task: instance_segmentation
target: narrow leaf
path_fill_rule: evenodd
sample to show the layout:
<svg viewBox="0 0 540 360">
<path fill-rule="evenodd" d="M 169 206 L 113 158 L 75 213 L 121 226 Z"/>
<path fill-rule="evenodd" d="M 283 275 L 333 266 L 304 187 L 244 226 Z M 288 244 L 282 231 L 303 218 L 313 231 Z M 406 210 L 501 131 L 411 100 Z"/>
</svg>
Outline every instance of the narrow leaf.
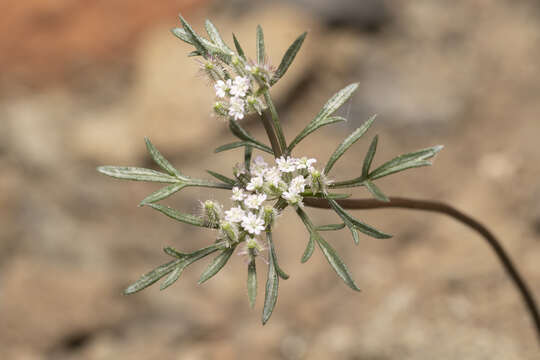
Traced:
<svg viewBox="0 0 540 360">
<path fill-rule="evenodd" d="M 368 150 L 364 159 L 362 171 L 362 177 L 367 178 L 373 159 L 376 152 L 378 140 L 378 135 L 376 135 L 373 139 Z"/>
<path fill-rule="evenodd" d="M 323 172 L 327 175 L 337 160 L 358 140 L 369 128 L 373 122 L 376 116 L 374 115 L 347 137 L 338 147 L 331 156 L 327 163 Z"/>
<path fill-rule="evenodd" d="M 308 261 L 312 255 L 314 251 L 315 246 L 315 242 L 313 234 L 310 234 L 309 238 L 308 243 L 304 252 L 301 259 L 301 263 L 304 263 Z"/>
<path fill-rule="evenodd" d="M 354 282 L 346 266 L 334 250 L 321 236 L 317 236 L 316 240 L 320 248 L 324 254 L 327 260 L 332 267 L 340 278 L 352 289 L 356 291 L 361 291 Z"/>
<path fill-rule="evenodd" d="M 186 267 L 178 266 L 168 275 L 160 286 L 160 291 L 164 290 L 173 284 L 173 283 L 177 281 L 183 271 L 183 269 Z"/>
<path fill-rule="evenodd" d="M 233 34 L 233 39 L 236 50 L 238 54 L 243 60 L 247 60 L 243 50 L 239 42 L 234 33 Z"/>
<path fill-rule="evenodd" d="M 186 33 L 190 38 L 191 42 L 195 47 L 201 54 L 206 57 L 208 53 L 208 49 L 204 46 L 201 38 L 185 20 L 182 16 L 183 15 L 179 15 L 179 18 L 182 24 L 183 28 Z"/>
<path fill-rule="evenodd" d="M 187 56 L 190 57 L 202 56 L 202 55 L 199 51 L 195 50 L 193 51 L 190 52 L 190 54 L 189 52 Z"/>
<path fill-rule="evenodd" d="M 272 255 L 276 271 L 281 278 L 285 280 L 289 279 L 289 275 L 284 272 L 280 267 L 277 260 L 277 256 L 275 250 L 275 249 L 272 238 L 271 233 L 267 233 L 267 238 L 269 245 L 270 251 L 269 251 Z"/>
<path fill-rule="evenodd" d="M 189 214 L 182 213 L 177 210 L 170 207 L 158 204 L 152 203 L 145 204 L 159 211 L 169 217 L 173 219 L 184 223 L 201 227 L 208 227 L 217 228 L 217 224 L 213 226 L 206 223 L 203 218 Z"/>
<path fill-rule="evenodd" d="M 257 140 L 250 134 L 244 129 L 240 126 L 236 120 L 230 120 L 229 123 L 229 127 L 232 133 L 240 139 L 249 142 L 256 144 L 267 149 L 267 152 L 272 151 L 271 148 Z"/>
<path fill-rule="evenodd" d="M 380 239 L 386 238 L 390 238 L 391 236 L 376 229 L 356 219 L 347 213 L 336 201 L 332 199 L 328 199 L 328 201 L 331 206 L 342 219 L 350 228 L 352 226 L 356 229 L 369 236 Z"/>
<path fill-rule="evenodd" d="M 302 33 L 290 46 L 283 57 L 279 66 L 270 82 L 271 85 L 275 84 L 286 72 L 289 67 L 300 49 L 307 34 L 307 32 Z"/>
<path fill-rule="evenodd" d="M 444 146 L 439 145 L 405 154 L 399 156 L 383 164 L 369 174 L 369 179 L 373 180 L 385 176 L 411 168 L 431 165 L 431 162 L 427 160 L 435 156 Z"/>
<path fill-rule="evenodd" d="M 262 320 L 263 326 L 268 321 L 272 313 L 277 301 L 278 294 L 279 278 L 276 270 L 273 252 L 269 251 L 268 272 L 266 285 L 265 292 L 265 297 L 263 309 Z M 269 241 L 269 245 L 271 242 L 271 233 L 267 232 L 267 236 L 270 240 Z"/>
<path fill-rule="evenodd" d="M 176 267 L 183 260 L 177 259 L 171 261 L 156 268 L 145 274 L 134 283 L 126 288 L 124 291 L 124 295 L 129 295 L 144 289 L 157 281 L 164 276 L 173 271 Z"/>
<path fill-rule="evenodd" d="M 245 167 L 248 172 L 250 171 L 251 160 L 253 152 L 253 147 L 249 146 L 246 146 L 244 149 L 244 163 Z"/>
<path fill-rule="evenodd" d="M 257 290 L 257 286 L 256 265 L 254 257 L 250 262 L 248 266 L 247 288 L 250 307 L 254 307 L 256 299 Z"/>
<path fill-rule="evenodd" d="M 219 272 L 228 261 L 234 251 L 235 247 L 231 246 L 230 248 L 225 249 L 218 255 L 216 257 L 213 261 L 202 274 L 200 278 L 198 283 L 201 284 L 209 279 Z"/>
<path fill-rule="evenodd" d="M 175 28 L 171 29 L 171 31 L 174 35 L 183 41 L 191 45 L 193 45 L 194 44 L 191 36 L 182 28 Z"/>
<path fill-rule="evenodd" d="M 236 185 L 236 181 L 226 176 L 210 170 L 206 170 L 208 173 L 217 179 L 227 184 L 229 184 L 233 186 Z"/>
<path fill-rule="evenodd" d="M 169 255 L 173 257 L 175 257 L 179 259 L 183 259 L 189 255 L 188 253 L 184 253 L 179 251 L 172 247 L 170 247 L 168 246 L 163 249 L 164 252 Z"/>
<path fill-rule="evenodd" d="M 219 33 L 216 27 L 212 24 L 210 20 L 207 19 L 205 22 L 205 27 L 208 34 L 210 38 L 223 52 L 228 53 L 233 53 L 230 49 L 225 43 Z"/>
<path fill-rule="evenodd" d="M 167 174 L 159 172 L 154 170 L 136 167 L 105 166 L 101 166 L 96 169 L 102 173 L 109 176 L 120 179 L 139 181 L 161 182 L 164 183 L 174 183 L 178 182 L 178 179 Z"/>
<path fill-rule="evenodd" d="M 139 206 L 142 206 L 146 204 L 156 202 L 168 197 L 172 195 L 180 190 L 186 186 L 186 184 L 182 182 L 177 182 L 179 183 L 169 185 L 165 187 L 159 189 L 145 198 L 140 202 Z"/>
<path fill-rule="evenodd" d="M 317 226 L 315 229 L 315 230 L 320 231 L 333 231 L 342 229 L 346 226 L 345 223 L 342 223 L 338 224 L 332 224 Z"/>
<path fill-rule="evenodd" d="M 337 116 L 330 116 L 325 118 L 321 119 L 316 122 L 310 122 L 296 137 L 289 145 L 289 152 L 303 139 L 313 132 L 322 127 L 328 125 L 333 124 L 339 122 L 343 122 L 347 120 L 343 117 Z"/>
<path fill-rule="evenodd" d="M 242 141 L 238 142 L 236 142 L 223 145 L 215 149 L 214 152 L 217 153 L 245 146 L 250 146 L 255 148 L 273 155 L 273 150 L 265 146 L 264 147 L 252 142 Z"/>
<path fill-rule="evenodd" d="M 183 178 L 182 177 L 178 170 L 167 160 L 163 156 L 155 147 L 150 141 L 148 137 L 144 137 L 147 149 L 155 163 L 172 176 L 177 176 L 175 177 Z"/>
<path fill-rule="evenodd" d="M 366 179 L 365 184 L 366 187 L 369 191 L 377 200 L 385 202 L 389 202 L 390 201 L 388 197 L 371 181 Z"/>
<path fill-rule="evenodd" d="M 259 64 L 263 64 L 265 59 L 265 51 L 264 36 L 262 28 L 260 25 L 257 25 L 256 36 L 256 42 L 257 62 Z"/>
</svg>

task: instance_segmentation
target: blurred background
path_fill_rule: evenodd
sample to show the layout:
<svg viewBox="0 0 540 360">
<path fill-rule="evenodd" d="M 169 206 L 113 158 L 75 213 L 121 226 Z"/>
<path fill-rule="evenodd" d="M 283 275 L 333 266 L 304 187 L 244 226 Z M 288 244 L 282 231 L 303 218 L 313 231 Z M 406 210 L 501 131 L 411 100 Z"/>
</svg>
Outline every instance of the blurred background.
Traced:
<svg viewBox="0 0 540 360">
<path fill-rule="evenodd" d="M 190 266 L 175 285 L 160 294 L 158 286 L 125 298 L 120 291 L 146 271 L 168 260 L 160 249 L 167 244 L 188 251 L 213 242 L 213 234 L 172 221 L 151 209 L 136 207 L 139 201 L 157 188 L 151 184 L 116 181 L 96 173 L 95 167 L 102 164 L 152 166 L 142 138 L 146 135 L 183 173 L 205 178 L 205 168 L 228 174 L 242 155 L 240 150 L 213 155 L 213 148 L 232 140 L 225 124 L 210 115 L 214 91 L 197 73 L 197 64 L 185 55 L 193 49 L 171 35 L 169 29 L 179 25 L 179 11 L 202 33 L 204 19 L 210 17 L 230 44 L 233 31 L 253 57 L 256 24 L 263 25 L 270 61 L 277 65 L 288 45 L 304 30 L 310 31 L 304 46 L 284 79 L 272 90 L 289 141 L 317 112 L 327 99 L 345 85 L 358 80 L 360 89 L 342 111 L 349 123 L 325 128 L 299 146 L 296 154 L 317 157 L 322 164 L 348 132 L 376 112 L 380 116 L 370 131 L 337 165 L 333 174 L 341 179 L 357 175 L 371 136 L 380 134 L 376 165 L 401 153 L 437 144 L 446 145 L 431 168 L 414 169 L 378 182 L 388 195 L 447 201 L 482 221 L 498 235 L 538 297 L 540 293 L 540 147 L 537 140 L 540 134 L 540 7 L 535 0 L 378 1 L 374 0 L 217 1 L 197 0 L 127 1 L 28 0 L 0 2 L 0 301 L 0 359 L 286 359 L 537 359 L 538 349 L 532 326 L 518 295 L 483 240 L 463 226 L 441 215 L 400 210 L 356 211 L 355 216 L 395 236 L 385 241 L 363 237 L 355 247 L 346 229 L 326 237 L 340 253 L 363 291 L 355 294 L 339 280 L 318 250 L 306 265 L 299 262 L 308 236 L 294 216 L 282 216 L 275 237 L 280 263 L 292 278 L 281 282 L 279 300 L 271 321 L 262 328 L 260 321 L 265 278 L 265 264 L 259 263 L 259 297 L 255 310 L 247 307 L 245 263 L 237 256 L 214 278 L 200 287 L 196 282 L 208 261 Z M 196 211 L 199 199 L 224 199 L 226 194 L 189 188 L 164 203 L 188 212 Z M 243 123 L 258 139 L 265 136 L 259 122 Z M 316 219 L 328 221 L 323 210 L 308 210 Z M 369 196 L 361 188 L 354 195 Z"/>
</svg>

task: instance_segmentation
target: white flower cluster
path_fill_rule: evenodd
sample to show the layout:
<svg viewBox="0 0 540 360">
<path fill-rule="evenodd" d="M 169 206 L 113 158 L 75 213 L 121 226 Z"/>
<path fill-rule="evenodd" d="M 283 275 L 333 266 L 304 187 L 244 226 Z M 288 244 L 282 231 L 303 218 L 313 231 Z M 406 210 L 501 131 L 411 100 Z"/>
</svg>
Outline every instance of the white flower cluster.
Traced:
<svg viewBox="0 0 540 360">
<path fill-rule="evenodd" d="M 246 241 L 246 246 L 250 249 L 261 251 L 262 247 L 258 243 L 256 237 L 273 225 L 277 213 L 274 207 L 264 203 L 272 200 L 283 199 L 290 205 L 295 207 L 303 206 L 302 200 L 304 192 L 315 193 L 324 190 L 328 183 L 320 172 L 313 167 L 315 159 L 304 158 L 283 157 L 276 159 L 276 166 L 269 166 L 261 157 L 257 157 L 250 165 L 250 171 L 239 171 L 242 176 L 243 186 L 236 186 L 232 190 L 233 207 L 223 212 L 222 206 L 210 200 L 204 203 L 205 215 L 208 221 L 219 225 L 221 237 L 229 242 L 229 244 Z"/>
<path fill-rule="evenodd" d="M 246 112 L 246 96 L 250 90 L 251 86 L 250 78 L 242 76 L 236 76 L 234 80 L 230 79 L 224 80 L 218 80 L 214 85 L 216 95 L 219 99 L 228 100 L 228 103 L 218 102 L 215 106 L 221 106 L 226 108 L 228 115 L 236 120 L 243 119 Z"/>
</svg>

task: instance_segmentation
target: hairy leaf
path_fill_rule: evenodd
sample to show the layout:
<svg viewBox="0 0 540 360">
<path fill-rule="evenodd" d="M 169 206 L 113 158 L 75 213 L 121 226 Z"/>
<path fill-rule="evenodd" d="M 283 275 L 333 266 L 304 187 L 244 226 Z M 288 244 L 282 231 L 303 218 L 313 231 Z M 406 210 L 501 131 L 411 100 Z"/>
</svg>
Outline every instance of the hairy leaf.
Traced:
<svg viewBox="0 0 540 360">
<path fill-rule="evenodd" d="M 320 231 L 333 231 L 342 229 L 346 226 L 345 223 L 342 223 L 338 224 L 332 224 L 317 226 L 315 229 L 315 230 Z"/>
<path fill-rule="evenodd" d="M 163 156 L 157 149 L 150 141 L 148 137 L 144 137 L 147 149 L 155 163 L 172 176 L 178 177 L 179 178 L 183 178 L 177 169 L 167 160 Z"/>
<path fill-rule="evenodd" d="M 170 207 L 158 204 L 152 203 L 148 203 L 147 206 L 149 206 L 173 219 L 184 223 L 201 227 L 210 227 L 217 228 L 217 225 L 212 226 L 206 223 L 203 218 L 189 214 L 182 213 L 177 210 Z"/>
<path fill-rule="evenodd" d="M 356 219 L 347 213 L 336 201 L 332 199 L 328 199 L 328 201 L 331 206 L 342 219 L 345 223 L 348 226 L 358 230 L 365 234 L 375 238 L 381 239 L 386 238 L 390 238 L 391 236 L 376 229 Z M 355 238 L 355 244 L 357 241 Z"/>
<path fill-rule="evenodd" d="M 385 202 L 389 202 L 390 201 L 388 197 L 371 181 L 366 179 L 365 184 L 366 187 L 369 191 L 377 200 Z"/>
<path fill-rule="evenodd" d="M 399 156 L 383 164 L 369 174 L 369 179 L 373 180 L 385 176 L 411 168 L 431 165 L 431 161 L 427 161 L 437 154 L 444 146 L 439 145 L 405 154 Z"/>
<path fill-rule="evenodd" d="M 207 19 L 205 22 L 205 27 L 208 34 L 211 40 L 225 53 L 232 54 L 232 52 L 230 48 L 226 45 L 219 33 L 217 29 L 211 21 Z"/>
<path fill-rule="evenodd" d="M 185 266 L 178 265 L 169 275 L 168 275 L 160 286 L 160 291 L 164 290 L 170 286 L 179 279 L 179 278 L 185 267 Z"/>
<path fill-rule="evenodd" d="M 302 33 L 290 46 L 283 57 L 279 66 L 270 82 L 271 85 L 275 84 L 286 72 L 289 67 L 300 49 L 307 34 L 307 32 Z"/>
<path fill-rule="evenodd" d="M 234 33 L 233 34 L 233 39 L 236 50 L 238 54 L 243 60 L 247 60 L 244 52 L 239 42 Z"/>
<path fill-rule="evenodd" d="M 168 197 L 172 195 L 180 190 L 186 186 L 186 183 L 182 182 L 177 182 L 179 183 L 169 185 L 165 187 L 159 189 L 142 200 L 139 205 L 142 206 L 146 204 L 156 202 Z"/>
<path fill-rule="evenodd" d="M 248 142 L 254 143 L 260 147 L 262 147 L 266 148 L 266 151 L 272 151 L 272 149 L 266 145 L 257 140 L 250 134 L 244 129 L 240 126 L 236 120 L 230 120 L 229 123 L 229 127 L 232 133 L 236 136 L 241 140 Z"/>
<path fill-rule="evenodd" d="M 145 274 L 134 283 L 127 287 L 124 291 L 124 295 L 129 295 L 144 289 L 157 281 L 164 276 L 171 272 L 180 264 L 182 260 L 178 259 L 171 261 L 156 268 Z"/>
<path fill-rule="evenodd" d="M 229 184 L 233 186 L 236 185 L 236 181 L 226 176 L 210 170 L 206 170 L 208 173 L 217 179 L 227 184 Z"/>
<path fill-rule="evenodd" d="M 321 236 L 317 236 L 316 240 L 319 246 L 326 258 L 329 263 L 335 271 L 340 278 L 352 289 L 356 291 L 361 291 L 354 282 L 346 266 L 341 259 L 334 250 Z"/>
<path fill-rule="evenodd" d="M 228 261 L 234 251 L 235 247 L 236 246 L 232 246 L 223 250 L 213 261 L 202 274 L 200 278 L 198 283 L 201 284 L 209 279 L 219 272 Z"/>
<path fill-rule="evenodd" d="M 279 277 L 276 270 L 273 251 L 269 251 L 268 272 L 266 285 L 265 292 L 265 298 L 263 308 L 262 320 L 263 326 L 268 321 L 271 315 L 276 304 L 278 295 Z M 271 242 L 271 233 L 267 231 L 267 237 L 269 240 L 269 245 Z"/>
<path fill-rule="evenodd" d="M 264 36 L 262 28 L 260 25 L 257 25 L 256 36 L 256 42 L 257 62 L 259 64 L 263 64 L 265 60 L 265 51 Z"/>
<path fill-rule="evenodd" d="M 308 261 L 312 255 L 314 251 L 315 245 L 314 235 L 310 233 L 308 243 L 304 252 L 301 259 L 301 263 L 304 263 Z"/>
<path fill-rule="evenodd" d="M 373 139 L 368 150 L 364 159 L 362 171 L 362 177 L 368 178 L 367 177 L 376 151 L 378 140 L 378 135 L 376 135 Z"/>
<path fill-rule="evenodd" d="M 120 179 L 139 181 L 161 182 L 164 183 L 174 183 L 178 182 L 178 179 L 174 177 L 164 173 L 149 169 L 136 167 L 107 166 L 100 166 L 96 169 L 102 173 L 109 176 Z"/>
<path fill-rule="evenodd" d="M 256 299 L 257 290 L 257 286 L 256 265 L 254 257 L 250 262 L 248 266 L 247 288 L 250 307 L 254 307 Z"/>
<path fill-rule="evenodd" d="M 313 132 L 322 127 L 328 125 L 333 124 L 339 122 L 343 122 L 347 120 L 343 117 L 337 116 L 330 116 L 320 120 L 316 122 L 310 122 L 293 140 L 288 146 L 289 152 L 303 139 Z"/>
<path fill-rule="evenodd" d="M 239 141 L 241 142 L 236 142 L 223 145 L 215 149 L 214 152 L 217 153 L 245 146 L 250 146 L 255 148 L 273 155 L 273 151 L 269 148 L 265 146 L 261 146 L 255 143 L 246 141 Z"/>
</svg>

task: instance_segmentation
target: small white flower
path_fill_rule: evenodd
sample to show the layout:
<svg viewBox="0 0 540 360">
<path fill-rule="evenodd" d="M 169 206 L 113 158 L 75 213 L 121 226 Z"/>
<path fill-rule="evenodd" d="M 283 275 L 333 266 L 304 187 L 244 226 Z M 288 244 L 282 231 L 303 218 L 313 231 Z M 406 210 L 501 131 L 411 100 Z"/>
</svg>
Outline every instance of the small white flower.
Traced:
<svg viewBox="0 0 540 360">
<path fill-rule="evenodd" d="M 234 97 L 230 99 L 230 103 L 229 110 L 228 114 L 236 120 L 239 120 L 244 118 L 245 105 L 244 99 L 243 101 L 240 97 Z"/>
<path fill-rule="evenodd" d="M 239 97 L 245 97 L 248 90 L 249 90 L 250 82 L 248 78 L 246 77 L 236 76 L 234 80 L 234 82 L 230 89 L 230 91 L 231 95 Z"/>
<path fill-rule="evenodd" d="M 232 191 L 233 193 L 232 197 L 230 198 L 234 201 L 242 201 L 246 196 L 246 194 L 244 192 L 244 190 L 238 187 L 233 187 Z"/>
<path fill-rule="evenodd" d="M 226 95 L 227 91 L 231 88 L 232 84 L 231 80 L 229 78 L 226 82 L 222 80 L 218 80 L 214 86 L 216 92 L 216 96 L 220 98 L 224 98 Z"/>
<path fill-rule="evenodd" d="M 277 167 L 272 167 L 267 170 L 264 175 L 265 180 L 272 185 L 276 187 L 279 187 L 279 185 L 282 181 L 281 177 L 281 173 Z"/>
<path fill-rule="evenodd" d="M 295 159 L 297 160 L 296 164 L 296 168 L 299 170 L 304 169 L 308 169 L 308 171 L 312 170 L 313 169 L 312 164 L 313 164 L 317 162 L 317 160 L 312 158 L 310 159 L 307 158 L 307 157 L 303 157 L 299 159 Z"/>
<path fill-rule="evenodd" d="M 261 176 L 255 176 L 250 179 L 250 181 L 246 187 L 247 190 L 251 191 L 255 191 L 259 189 L 263 186 L 264 182 L 263 177 Z"/>
<path fill-rule="evenodd" d="M 258 209 L 261 205 L 266 199 L 267 198 L 266 194 L 253 194 L 255 195 L 250 195 L 244 200 L 244 204 L 249 208 L 252 209 Z"/>
<path fill-rule="evenodd" d="M 283 156 L 277 159 L 276 158 L 276 162 L 280 171 L 283 172 L 287 173 L 292 172 L 296 170 L 296 159 L 290 157 L 284 158 Z"/>
<path fill-rule="evenodd" d="M 244 210 L 240 207 L 239 206 L 237 207 L 233 207 L 229 210 L 225 211 L 225 217 L 226 221 L 233 223 L 237 223 L 242 221 L 244 218 L 246 214 Z"/>
<path fill-rule="evenodd" d="M 251 234 L 256 234 L 256 235 L 260 234 L 260 232 L 264 230 L 264 220 L 260 218 L 256 215 L 253 213 L 248 213 L 247 215 L 243 217 L 242 222 L 241 224 L 244 229 L 245 230 Z"/>
<path fill-rule="evenodd" d="M 298 194 L 304 191 L 305 185 L 306 185 L 306 181 L 304 177 L 300 175 L 296 177 L 290 182 L 288 190 L 289 193 L 294 194 L 292 193 Z"/>
<path fill-rule="evenodd" d="M 261 156 L 257 156 L 254 160 L 250 170 L 253 175 L 258 176 L 263 176 L 266 171 L 268 167 L 268 165 Z"/>
<path fill-rule="evenodd" d="M 301 206 L 303 205 L 302 200 L 304 198 L 297 193 L 292 193 L 288 191 L 286 191 L 280 196 L 284 199 L 291 205 Z"/>
</svg>

